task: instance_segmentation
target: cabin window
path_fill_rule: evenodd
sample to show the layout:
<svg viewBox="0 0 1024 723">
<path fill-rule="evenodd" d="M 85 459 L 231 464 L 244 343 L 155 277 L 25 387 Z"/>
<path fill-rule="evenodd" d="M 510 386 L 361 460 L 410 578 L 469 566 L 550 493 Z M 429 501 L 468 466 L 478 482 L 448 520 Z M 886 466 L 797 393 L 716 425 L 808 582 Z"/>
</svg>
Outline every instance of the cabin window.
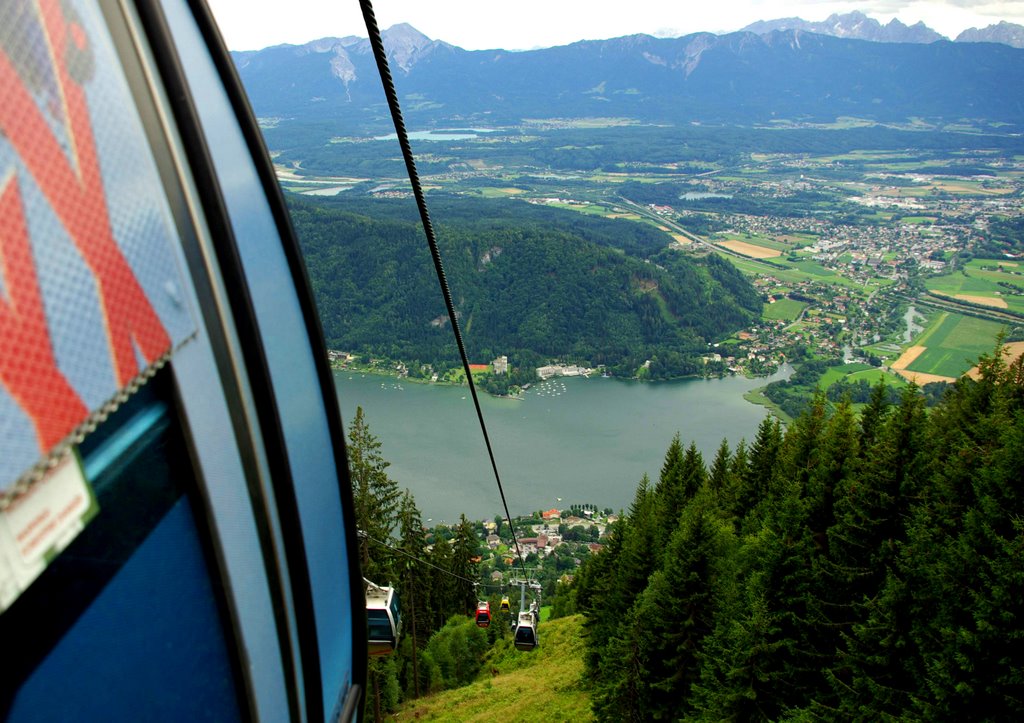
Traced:
<svg viewBox="0 0 1024 723">
<path fill-rule="evenodd" d="M 382 610 L 370 610 L 367 614 L 369 639 L 377 641 L 386 641 L 391 640 L 394 636 L 389 618 L 386 611 Z"/>
<path fill-rule="evenodd" d="M 8 656 L 0 712 L 12 720 L 98 720 L 146 718 L 151 715 L 178 720 L 242 720 L 238 680 L 229 642 L 230 634 L 218 585 L 192 492 L 196 484 L 179 419 L 174 411 L 168 373 L 156 376 L 79 446 L 83 475 L 94 492 L 99 512 L 0 618 L 0 638 L 17 656 Z M 54 695 L 54 681 L 61 681 L 59 695 Z"/>
</svg>

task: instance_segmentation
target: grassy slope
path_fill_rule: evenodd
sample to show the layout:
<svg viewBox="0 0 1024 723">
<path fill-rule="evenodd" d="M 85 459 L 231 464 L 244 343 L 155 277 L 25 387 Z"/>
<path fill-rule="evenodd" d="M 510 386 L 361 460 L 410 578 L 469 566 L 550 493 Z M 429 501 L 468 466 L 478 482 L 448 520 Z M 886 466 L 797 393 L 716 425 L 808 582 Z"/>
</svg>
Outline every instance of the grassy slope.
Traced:
<svg viewBox="0 0 1024 723">
<path fill-rule="evenodd" d="M 477 680 L 468 686 L 409 702 L 399 712 L 393 720 L 442 721 L 534 721 L 548 723 L 563 721 L 579 722 L 592 720 L 589 693 L 583 689 L 583 644 L 581 615 L 544 622 L 539 627 L 540 646 L 531 652 L 515 651 L 509 639 L 499 641 Z"/>
</svg>

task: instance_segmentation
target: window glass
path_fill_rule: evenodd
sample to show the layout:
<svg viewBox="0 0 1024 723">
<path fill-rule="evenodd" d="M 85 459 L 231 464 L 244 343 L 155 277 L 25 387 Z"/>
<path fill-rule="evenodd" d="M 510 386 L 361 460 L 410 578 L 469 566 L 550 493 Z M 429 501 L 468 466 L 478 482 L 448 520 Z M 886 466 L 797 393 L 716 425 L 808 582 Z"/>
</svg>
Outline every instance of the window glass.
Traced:
<svg viewBox="0 0 1024 723">
<path fill-rule="evenodd" d="M 0 633 L 6 648 L 20 652 L 7 660 L 2 703 L 13 720 L 142 719 L 152 717 L 183 720 L 236 720 L 242 718 L 226 623 L 194 509 L 188 490 L 195 485 L 184 440 L 162 374 L 134 396 L 78 448 L 83 471 L 94 491 L 99 510 L 94 519 L 0 618 Z M 59 680 L 60 695 L 53 694 Z"/>
</svg>

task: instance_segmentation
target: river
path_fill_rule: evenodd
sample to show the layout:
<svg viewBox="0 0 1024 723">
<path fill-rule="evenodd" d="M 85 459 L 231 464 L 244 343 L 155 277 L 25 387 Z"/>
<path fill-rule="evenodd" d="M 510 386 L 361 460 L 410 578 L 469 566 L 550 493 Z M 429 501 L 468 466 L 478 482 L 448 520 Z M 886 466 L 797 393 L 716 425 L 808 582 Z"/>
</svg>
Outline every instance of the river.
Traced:
<svg viewBox="0 0 1024 723">
<path fill-rule="evenodd" d="M 914 306 L 910 304 L 904 316 L 904 320 L 906 325 L 906 329 L 904 333 L 904 343 L 910 344 L 915 336 L 921 332 L 924 327 L 916 323 L 918 319 L 925 320 L 923 316 L 919 314 Z"/>
<path fill-rule="evenodd" d="M 767 411 L 742 399 L 745 392 L 792 373 L 788 367 L 769 379 L 732 378 L 649 383 L 600 378 L 557 378 L 532 386 L 520 401 L 481 395 L 481 404 L 511 515 L 581 502 L 617 509 L 627 508 L 644 473 L 656 482 L 667 448 L 678 430 L 685 445 L 694 440 L 709 465 L 723 437 L 733 446 L 742 438 L 752 440 Z M 412 490 L 425 522 L 455 521 L 461 512 L 471 519 L 491 518 L 503 509 L 468 388 L 414 383 L 394 378 L 339 371 L 334 376 L 346 427 L 362 405 L 371 432 L 382 442 L 381 453 L 391 464 L 387 472 L 403 487 Z"/>
</svg>

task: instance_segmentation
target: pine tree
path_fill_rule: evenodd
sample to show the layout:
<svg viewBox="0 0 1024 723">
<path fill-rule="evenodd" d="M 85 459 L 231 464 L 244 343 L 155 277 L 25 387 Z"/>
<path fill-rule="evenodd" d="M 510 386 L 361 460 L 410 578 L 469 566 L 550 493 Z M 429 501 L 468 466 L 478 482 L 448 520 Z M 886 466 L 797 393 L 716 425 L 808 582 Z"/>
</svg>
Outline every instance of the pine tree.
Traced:
<svg viewBox="0 0 1024 723">
<path fill-rule="evenodd" d="M 655 537 L 662 540 L 668 540 L 678 525 L 680 515 L 687 504 L 704 484 L 707 474 L 702 456 L 693 442 L 683 451 L 678 432 L 672 440 L 663 465 L 659 482 L 654 491 L 654 513 L 657 526 Z M 658 557 L 660 562 L 662 553 Z"/>
<path fill-rule="evenodd" d="M 420 512 L 411 493 L 407 489 L 402 498 L 399 509 L 399 548 L 404 554 L 400 559 L 400 565 L 403 569 L 401 593 L 403 628 L 403 643 L 408 645 L 408 652 L 402 647 L 400 678 L 405 697 L 418 697 L 429 688 L 426 666 L 420 671 L 421 655 L 431 631 L 430 610 L 431 577 L 440 573 L 417 561 L 424 557 L 427 544 Z"/>
<path fill-rule="evenodd" d="M 716 719 L 775 720 L 791 711 L 808 706 L 822 684 L 819 677 L 820 663 L 809 637 L 806 624 L 812 579 L 813 544 L 807 527 L 806 506 L 797 483 L 781 483 L 776 494 L 762 505 L 761 527 L 746 538 L 737 558 L 733 594 L 724 596 L 715 616 L 715 629 L 709 637 L 699 685 L 695 685 L 695 703 L 703 717 Z"/>
<path fill-rule="evenodd" d="M 889 412 L 889 392 L 884 377 L 880 377 L 873 388 L 869 401 L 861 413 L 861 449 L 865 451 L 871 448 L 875 443 L 882 427 Z"/>
<path fill-rule="evenodd" d="M 732 455 L 730 449 L 728 441 L 723 439 L 717 451 L 708 474 L 708 484 L 716 500 L 719 500 L 721 495 L 727 488 L 729 484 L 730 464 Z"/>
<path fill-rule="evenodd" d="M 469 616 L 475 613 L 477 601 L 476 588 L 474 583 L 477 579 L 477 563 L 476 559 L 479 544 L 472 525 L 462 513 L 455 535 L 452 546 L 452 554 L 450 570 L 455 577 L 453 582 L 454 588 L 454 603 L 456 608 L 453 612 Z"/>
<path fill-rule="evenodd" d="M 713 627 L 713 613 L 721 586 L 722 565 L 734 552 L 736 541 L 731 525 L 724 521 L 709 495 L 702 492 L 688 504 L 668 545 L 663 569 L 656 572 L 635 606 L 641 625 L 637 631 L 638 645 L 647 674 L 640 699 L 646 719 L 674 720 L 693 712 L 691 690 L 699 676 L 702 646 Z"/>
<path fill-rule="evenodd" d="M 389 464 L 380 453 L 381 443 L 370 431 L 361 407 L 357 407 L 356 414 L 349 428 L 349 441 L 347 448 L 357 526 L 366 535 L 361 538 L 360 549 L 363 572 L 367 578 L 385 577 L 391 573 L 390 557 L 386 555 L 386 548 L 378 544 L 371 555 L 370 547 L 375 541 L 388 542 L 397 523 L 397 511 L 401 494 L 396 482 L 387 475 L 386 470 Z"/>
<path fill-rule="evenodd" d="M 862 716 L 870 709 L 898 717 L 905 714 L 913 691 L 921 684 L 920 656 L 910 636 L 916 606 L 902 571 L 897 566 L 897 555 L 906 538 L 905 523 L 912 503 L 920 499 L 927 475 L 930 452 L 923 400 L 913 383 L 902 390 L 899 406 L 889 414 L 864 458 L 857 479 L 846 484 L 836 503 L 837 522 L 829 537 L 836 569 L 844 571 L 851 603 L 847 634 L 843 635 L 838 660 L 831 672 L 841 711 L 848 716 Z"/>
<path fill-rule="evenodd" d="M 742 529 L 747 532 L 755 531 L 759 526 L 772 496 L 775 494 L 774 483 L 777 474 L 776 465 L 782 448 L 782 435 L 779 420 L 766 417 L 759 426 L 756 438 L 749 451 L 747 468 L 743 471 L 742 481 L 737 500 L 738 510 L 742 518 Z"/>
<path fill-rule="evenodd" d="M 657 535 L 666 540 L 674 528 L 685 501 L 684 480 L 684 454 L 678 431 L 673 437 L 665 456 L 658 482 L 653 491 L 655 499 L 655 518 L 657 525 Z"/>
<path fill-rule="evenodd" d="M 594 561 L 593 568 L 578 593 L 577 601 L 587 614 L 586 629 L 589 642 L 584 662 L 597 688 L 605 691 L 611 705 L 615 696 L 607 692 L 628 684 L 627 689 L 635 683 L 620 679 L 630 668 L 624 668 L 621 661 L 622 645 L 633 646 L 633 635 L 623 629 L 625 612 L 633 607 L 636 599 L 646 587 L 658 556 L 655 549 L 656 529 L 654 503 L 656 494 L 649 489 L 649 481 L 646 474 L 639 484 L 629 513 L 616 525 L 611 543 Z"/>
<path fill-rule="evenodd" d="M 994 355 L 981 358 L 979 380 L 962 379 L 933 419 L 936 458 L 931 487 L 914 510 L 899 564 L 908 586 L 914 590 L 909 637 L 919 651 L 920 683 L 912 693 L 913 712 L 927 719 L 968 719 L 981 710 L 994 719 L 1019 719 L 1024 713 L 1024 564 L 1021 541 L 1024 530 L 1024 403 L 1024 361 L 1007 367 L 998 346 Z"/>
<path fill-rule="evenodd" d="M 435 630 L 440 629 L 445 623 L 450 615 L 465 612 L 460 609 L 457 597 L 454 577 L 444 572 L 437 572 L 434 576 L 429 598 L 432 605 L 430 627 Z M 451 570 L 453 557 L 452 548 L 450 542 L 435 531 L 434 538 L 428 559 L 435 570 L 444 571 Z"/>
<path fill-rule="evenodd" d="M 824 393 L 819 388 L 805 410 L 790 426 L 785 436 L 779 458 L 781 462 L 778 473 L 783 477 L 795 483 L 802 488 L 806 486 L 813 472 L 819 466 L 819 447 L 827 419 L 827 403 Z"/>
</svg>

